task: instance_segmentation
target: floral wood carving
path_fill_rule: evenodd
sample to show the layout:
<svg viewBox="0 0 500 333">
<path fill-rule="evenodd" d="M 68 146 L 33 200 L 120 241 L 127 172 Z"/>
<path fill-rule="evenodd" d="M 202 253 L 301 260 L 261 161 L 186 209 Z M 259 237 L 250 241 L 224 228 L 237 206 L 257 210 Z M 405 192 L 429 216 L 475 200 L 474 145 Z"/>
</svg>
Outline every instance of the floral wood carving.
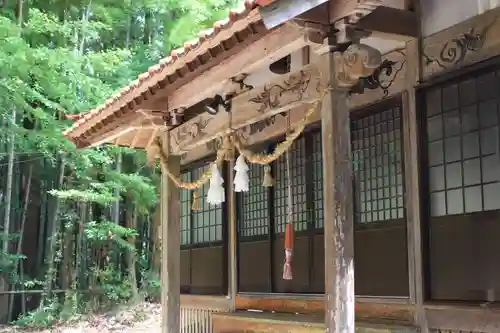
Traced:
<svg viewBox="0 0 500 333">
<path fill-rule="evenodd" d="M 406 57 L 405 53 L 401 51 L 397 51 L 400 55 L 404 56 L 402 61 L 393 61 L 388 59 L 384 59 L 380 66 L 374 71 L 372 75 L 365 77 L 361 77 L 355 85 L 351 88 L 350 93 L 353 94 L 364 94 L 365 89 L 374 90 L 381 89 L 384 97 L 388 96 L 390 88 L 396 79 L 398 75 L 403 69 L 406 63 Z"/>
<path fill-rule="evenodd" d="M 352 44 L 343 53 L 337 52 L 335 55 L 335 67 L 338 73 L 336 73 L 338 84 L 341 87 L 349 88 L 357 84 L 358 80 L 363 77 L 367 77 L 371 75 L 378 69 L 382 62 L 382 57 L 380 51 L 365 44 Z"/>
<path fill-rule="evenodd" d="M 250 99 L 249 101 L 261 105 L 258 110 L 258 112 L 263 113 L 268 109 L 274 109 L 282 106 L 281 96 L 286 93 L 291 93 L 296 95 L 294 99 L 296 101 L 302 100 L 303 96 L 309 85 L 311 78 L 305 71 L 301 71 L 297 74 L 293 74 L 281 84 L 274 84 L 270 86 L 264 86 L 262 93 L 257 96 Z M 288 99 L 287 103 L 291 102 Z"/>
<path fill-rule="evenodd" d="M 192 123 L 185 127 L 179 127 L 173 136 L 175 141 L 177 145 L 187 140 L 192 140 L 200 138 L 207 134 L 205 131 L 211 119 L 211 118 L 198 117 L 197 121 Z"/>
<path fill-rule="evenodd" d="M 206 147 L 208 151 L 213 152 L 217 152 L 222 146 L 222 140 L 219 138 L 217 138 L 213 140 L 206 143 Z"/>
<path fill-rule="evenodd" d="M 231 78 L 231 81 L 236 84 L 238 84 L 239 88 L 238 94 L 251 90 L 254 88 L 253 86 L 246 83 L 245 82 L 248 76 L 248 74 L 241 74 L 241 75 L 234 77 Z"/>
<path fill-rule="evenodd" d="M 441 68 L 446 69 L 447 67 L 459 65 L 464 61 L 468 53 L 480 51 L 484 46 L 488 32 L 497 21 L 498 17 L 496 17 L 492 22 L 481 29 L 477 29 L 476 27 L 472 27 L 468 32 L 461 34 L 449 41 L 444 42 L 437 55 L 429 55 L 424 49 L 423 56 L 425 58 L 426 66 L 436 63 Z"/>
<path fill-rule="evenodd" d="M 248 142 L 251 136 L 264 131 L 268 128 L 275 124 L 278 117 L 287 118 L 289 114 L 286 112 L 282 112 L 256 122 L 246 126 L 238 131 L 238 135 L 243 141 Z"/>
<path fill-rule="evenodd" d="M 249 125 L 249 133 L 247 134 L 251 135 L 262 132 L 263 131 L 268 127 L 272 125 L 276 122 L 276 118 L 279 116 L 285 118 L 287 117 L 286 113 L 279 113 L 268 118 L 261 120 Z"/>
</svg>

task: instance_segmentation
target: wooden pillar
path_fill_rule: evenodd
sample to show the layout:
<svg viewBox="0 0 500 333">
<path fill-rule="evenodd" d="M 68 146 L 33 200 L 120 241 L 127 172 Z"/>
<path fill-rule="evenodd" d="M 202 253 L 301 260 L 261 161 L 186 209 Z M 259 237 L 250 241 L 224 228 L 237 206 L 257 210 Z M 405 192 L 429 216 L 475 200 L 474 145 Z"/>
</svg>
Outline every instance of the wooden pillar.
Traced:
<svg viewBox="0 0 500 333">
<path fill-rule="evenodd" d="M 162 248 L 161 283 L 162 288 L 161 292 L 162 314 L 162 333 L 180 333 L 180 198 L 179 193 L 180 191 L 163 171 L 161 179 L 161 193 L 160 197 L 161 203 Z M 170 171 L 176 175 L 180 175 L 180 157 L 169 154 L 170 146 L 168 130 L 164 132 L 162 139 L 166 155 L 168 159 L 167 165 Z"/>
<path fill-rule="evenodd" d="M 322 135 L 323 179 L 325 262 L 325 282 L 326 312 L 325 317 L 326 331 L 330 333 L 355 333 L 354 253 L 354 232 L 352 175 L 350 125 L 348 99 L 349 90 L 357 81 L 360 77 L 370 75 L 376 67 L 380 66 L 381 56 L 378 51 L 365 45 L 354 44 L 342 54 L 338 52 L 329 52 L 322 57 L 322 72 L 329 74 L 329 88 L 322 105 L 321 114 Z"/>
<path fill-rule="evenodd" d="M 354 270 L 353 222 L 351 167 L 350 162 L 350 134 L 348 101 L 346 89 L 334 88 L 327 93 L 321 111 L 323 168 L 324 210 L 325 270 L 326 322 L 327 332 L 334 333 L 354 333 L 355 329 Z M 329 74 L 335 72 L 333 61 L 334 53 L 328 53 L 326 62 Z"/>
<path fill-rule="evenodd" d="M 423 268 L 422 254 L 420 200 L 419 171 L 419 167 L 418 143 L 420 139 L 418 134 L 417 100 L 415 87 L 418 83 L 420 78 L 420 71 L 419 42 L 417 38 L 408 42 L 406 46 L 407 63 L 406 82 L 406 91 L 403 95 L 403 115 L 405 135 L 405 178 L 407 191 L 406 198 L 408 205 L 407 213 L 408 219 L 409 274 L 410 278 L 410 299 L 416 306 L 416 312 L 415 321 L 419 326 L 422 333 L 428 332 L 425 313 L 423 306 L 424 297 Z"/>
<path fill-rule="evenodd" d="M 236 297 L 238 285 L 237 268 L 237 228 L 236 205 L 236 192 L 234 192 L 234 171 L 233 173 L 235 162 L 232 158 L 229 163 L 229 180 L 228 184 L 229 194 L 229 217 L 228 222 L 229 224 L 228 229 L 229 261 L 228 259 L 229 267 L 229 274 L 228 295 L 231 301 L 231 310 L 235 312 L 236 306 Z"/>
</svg>

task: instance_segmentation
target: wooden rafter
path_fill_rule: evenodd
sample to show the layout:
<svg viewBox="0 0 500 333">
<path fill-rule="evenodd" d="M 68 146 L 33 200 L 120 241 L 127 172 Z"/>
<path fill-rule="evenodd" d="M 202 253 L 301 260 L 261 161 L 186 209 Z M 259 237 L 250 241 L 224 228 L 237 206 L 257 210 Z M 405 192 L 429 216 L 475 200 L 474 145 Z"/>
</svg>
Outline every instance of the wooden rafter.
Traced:
<svg viewBox="0 0 500 333">
<path fill-rule="evenodd" d="M 374 11 L 377 7 L 382 5 L 383 0 L 346 0 L 342 1 L 330 1 L 330 22 L 333 23 L 343 19 L 349 19 L 347 20 L 352 21 L 348 23 L 355 23 L 352 19 L 359 19 L 369 14 Z"/>
<path fill-rule="evenodd" d="M 230 79 L 241 74 L 247 74 L 272 63 L 311 43 L 311 41 L 307 36 L 307 28 L 292 24 L 286 24 L 271 32 L 251 45 L 252 52 L 247 50 L 234 55 L 217 66 L 213 67 L 184 85 L 169 95 L 168 100 L 168 106 L 169 110 L 174 110 L 180 108 L 187 108 L 201 101 L 212 97 L 218 93 L 228 93 L 227 88 L 232 89 Z"/>
<path fill-rule="evenodd" d="M 117 145 L 117 140 L 134 131 L 134 138 L 132 141 L 136 143 L 140 136 L 140 131 L 152 130 L 165 127 L 161 113 L 146 111 L 148 110 L 141 110 L 132 113 L 123 118 L 120 123 L 111 123 L 107 126 L 102 127 L 95 135 L 86 138 L 87 141 L 91 143 L 90 146 L 97 146 L 104 143 L 113 142 Z"/>
<path fill-rule="evenodd" d="M 383 6 L 378 6 L 374 11 L 358 20 L 355 27 L 369 32 L 374 36 L 386 39 L 399 40 L 407 41 L 414 38 L 418 37 L 418 19 L 416 14 L 410 11 Z"/>
<path fill-rule="evenodd" d="M 172 148 L 172 153 L 179 154 L 184 151 L 188 151 L 196 146 L 206 143 L 227 132 L 230 128 L 234 130 L 270 117 L 276 114 L 287 111 L 302 104 L 312 102 L 320 97 L 323 88 L 320 83 L 320 71 L 316 65 L 309 65 L 301 70 L 279 78 L 260 88 L 253 89 L 234 98 L 231 117 L 228 112 L 220 112 L 214 116 L 204 113 L 190 120 L 178 127 L 170 131 Z"/>
</svg>

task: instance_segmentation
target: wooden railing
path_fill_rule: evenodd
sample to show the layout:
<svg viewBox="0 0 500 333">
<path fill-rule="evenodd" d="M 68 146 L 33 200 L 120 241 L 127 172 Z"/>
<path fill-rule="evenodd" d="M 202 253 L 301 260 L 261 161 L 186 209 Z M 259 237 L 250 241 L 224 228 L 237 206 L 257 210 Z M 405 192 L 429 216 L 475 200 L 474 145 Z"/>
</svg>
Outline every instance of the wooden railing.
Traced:
<svg viewBox="0 0 500 333">
<path fill-rule="evenodd" d="M 212 314 L 231 311 L 231 305 L 230 300 L 225 297 L 193 296 L 189 295 L 181 295 L 181 322 L 180 324 L 181 328 L 180 333 L 212 333 Z"/>
</svg>

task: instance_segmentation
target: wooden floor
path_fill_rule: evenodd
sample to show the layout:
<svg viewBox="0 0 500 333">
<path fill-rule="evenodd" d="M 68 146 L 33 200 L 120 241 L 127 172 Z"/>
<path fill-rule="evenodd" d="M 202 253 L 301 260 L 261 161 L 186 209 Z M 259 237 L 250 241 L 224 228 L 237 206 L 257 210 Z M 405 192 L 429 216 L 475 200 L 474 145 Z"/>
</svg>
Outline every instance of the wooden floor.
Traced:
<svg viewBox="0 0 500 333">
<path fill-rule="evenodd" d="M 265 312 L 238 311 L 234 313 L 214 314 L 213 319 L 213 325 L 214 333 L 304 333 L 308 332 L 313 333 L 321 333 L 325 332 L 324 315 L 304 314 L 292 314 Z M 357 333 L 414 333 L 418 331 L 415 328 L 402 326 L 384 325 L 380 325 L 365 323 L 357 323 Z"/>
</svg>

